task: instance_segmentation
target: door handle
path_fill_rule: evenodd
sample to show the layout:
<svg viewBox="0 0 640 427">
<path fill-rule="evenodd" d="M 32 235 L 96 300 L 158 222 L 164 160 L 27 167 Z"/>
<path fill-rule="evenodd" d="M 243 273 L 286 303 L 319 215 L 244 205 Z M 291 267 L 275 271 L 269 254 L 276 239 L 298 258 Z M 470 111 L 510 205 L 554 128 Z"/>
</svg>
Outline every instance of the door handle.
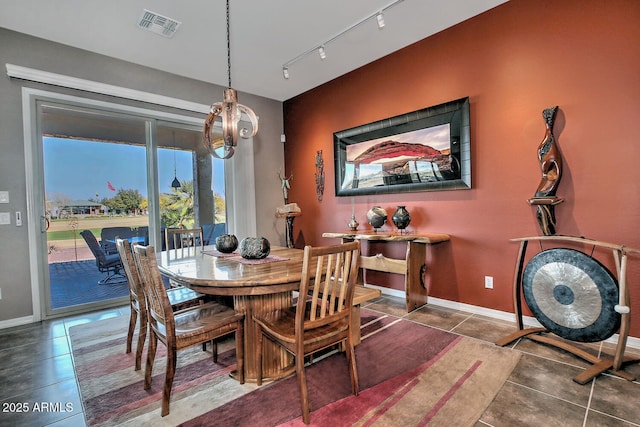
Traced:
<svg viewBox="0 0 640 427">
<path fill-rule="evenodd" d="M 45 216 L 41 216 L 40 218 L 41 228 L 41 232 L 46 232 L 49 228 L 50 224 L 49 219 Z"/>
</svg>

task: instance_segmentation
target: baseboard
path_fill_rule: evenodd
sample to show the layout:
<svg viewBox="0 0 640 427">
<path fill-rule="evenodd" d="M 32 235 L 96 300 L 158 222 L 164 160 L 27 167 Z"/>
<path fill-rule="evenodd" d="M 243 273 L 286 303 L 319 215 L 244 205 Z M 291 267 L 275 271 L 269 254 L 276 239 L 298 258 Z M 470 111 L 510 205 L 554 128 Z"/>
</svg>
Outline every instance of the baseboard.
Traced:
<svg viewBox="0 0 640 427">
<path fill-rule="evenodd" d="M 516 321 L 514 313 L 491 309 L 479 306 L 476 306 L 454 301 L 431 297 L 428 298 L 429 304 L 436 306 L 463 311 L 496 319 L 513 322 Z M 366 284 L 369 287 L 381 290 L 382 294 L 397 297 L 403 298 L 407 297 L 404 291 Z M 527 316 L 523 316 L 523 322 L 525 326 L 534 327 L 541 327 L 542 325 L 533 317 Z M 640 338 L 632 337 L 627 337 L 627 348 L 640 349 Z M 611 337 L 604 341 L 616 345 L 618 341 L 619 335 L 615 334 Z"/>
<path fill-rule="evenodd" d="M 28 324 L 34 323 L 34 316 L 25 316 L 19 318 L 9 319 L 4 321 L 0 321 L 0 329 L 4 329 L 12 327 L 25 325 Z"/>
</svg>

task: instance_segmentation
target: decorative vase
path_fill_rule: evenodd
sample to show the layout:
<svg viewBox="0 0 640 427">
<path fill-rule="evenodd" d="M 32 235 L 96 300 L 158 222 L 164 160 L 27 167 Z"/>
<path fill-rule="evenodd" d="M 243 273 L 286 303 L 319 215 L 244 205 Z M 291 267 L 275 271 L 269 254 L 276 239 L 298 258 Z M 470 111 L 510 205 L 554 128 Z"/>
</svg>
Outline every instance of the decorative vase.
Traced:
<svg viewBox="0 0 640 427">
<path fill-rule="evenodd" d="M 238 245 L 238 240 L 236 236 L 231 234 L 224 234 L 216 237 L 215 242 L 216 249 L 220 252 L 225 253 L 230 253 L 237 249 Z"/>
<path fill-rule="evenodd" d="M 351 219 L 348 224 L 347 224 L 351 232 L 352 231 L 356 231 L 359 225 L 358 221 L 356 219 L 354 214 L 353 216 L 352 214 Z"/>
<path fill-rule="evenodd" d="M 378 228 L 382 227 L 387 220 L 387 212 L 382 208 L 378 206 L 375 206 L 368 211 L 366 216 L 369 223 L 374 229 L 376 232 Z"/>
<path fill-rule="evenodd" d="M 399 205 L 393 215 L 392 220 L 396 227 L 400 230 L 405 229 L 409 224 L 411 220 L 411 216 L 404 205 Z"/>
<path fill-rule="evenodd" d="M 265 258 L 269 255 L 270 251 L 270 243 L 266 238 L 262 237 L 248 237 L 243 239 L 240 243 L 240 253 L 243 258 L 248 259 L 261 259 Z"/>
</svg>

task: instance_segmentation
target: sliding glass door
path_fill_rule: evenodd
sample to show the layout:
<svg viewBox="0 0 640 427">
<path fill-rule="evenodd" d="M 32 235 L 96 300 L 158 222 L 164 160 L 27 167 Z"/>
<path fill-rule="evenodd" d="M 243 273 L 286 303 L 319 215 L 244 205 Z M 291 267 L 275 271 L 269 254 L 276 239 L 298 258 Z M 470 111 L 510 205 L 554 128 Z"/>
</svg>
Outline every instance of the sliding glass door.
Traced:
<svg viewBox="0 0 640 427">
<path fill-rule="evenodd" d="M 164 228 L 204 226 L 206 239 L 226 229 L 225 175 L 223 161 L 212 158 L 202 145 L 200 128 L 192 118 L 168 120 L 164 117 L 134 114 L 83 105 L 73 105 L 50 101 L 40 101 L 37 106 L 41 145 L 42 207 L 43 227 L 41 247 L 46 248 L 47 268 L 43 270 L 43 301 L 45 317 L 50 317 L 128 303 L 128 284 L 121 277 L 106 278 L 117 272 L 102 268 L 86 236 L 93 236 L 106 257 L 115 254 L 113 242 L 116 236 L 161 247 Z"/>
</svg>

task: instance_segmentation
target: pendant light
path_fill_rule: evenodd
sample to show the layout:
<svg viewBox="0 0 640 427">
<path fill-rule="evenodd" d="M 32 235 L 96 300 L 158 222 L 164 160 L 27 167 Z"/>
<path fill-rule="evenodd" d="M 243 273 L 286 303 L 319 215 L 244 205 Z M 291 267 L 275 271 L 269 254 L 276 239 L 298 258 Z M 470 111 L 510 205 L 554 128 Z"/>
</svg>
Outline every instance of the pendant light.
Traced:
<svg viewBox="0 0 640 427">
<path fill-rule="evenodd" d="M 255 114 L 250 108 L 238 103 L 236 90 L 231 87 L 231 65 L 230 42 L 230 23 L 229 0 L 226 0 L 226 19 L 228 86 L 223 92 L 224 101 L 212 104 L 210 111 L 205 121 L 204 128 L 204 143 L 208 151 L 216 158 L 227 159 L 233 156 L 238 139 L 238 135 L 245 139 L 255 136 L 258 130 L 258 120 Z M 221 116 L 222 122 L 222 138 L 214 138 L 212 134 L 214 128 L 214 124 L 219 116 Z M 251 122 L 252 131 L 246 128 L 239 128 L 239 122 L 243 112 Z M 222 154 L 217 153 L 219 149 L 223 149 Z"/>
<path fill-rule="evenodd" d="M 181 184 L 179 180 L 177 179 L 176 168 L 176 154 L 175 135 L 175 131 L 173 131 L 173 146 L 174 166 L 174 178 L 171 184 L 171 188 L 177 189 L 181 188 Z"/>
</svg>

